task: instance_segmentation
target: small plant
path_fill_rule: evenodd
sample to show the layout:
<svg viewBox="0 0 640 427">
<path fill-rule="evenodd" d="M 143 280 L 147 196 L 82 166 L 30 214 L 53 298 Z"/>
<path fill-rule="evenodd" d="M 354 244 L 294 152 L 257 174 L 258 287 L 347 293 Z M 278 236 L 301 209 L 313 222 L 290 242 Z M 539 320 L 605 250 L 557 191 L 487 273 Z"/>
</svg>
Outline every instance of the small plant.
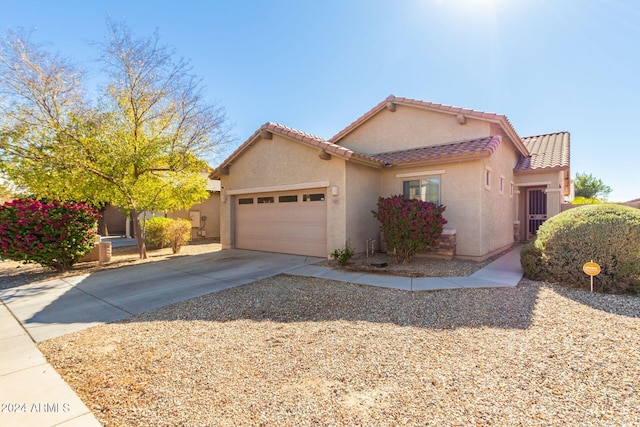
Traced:
<svg viewBox="0 0 640 427">
<path fill-rule="evenodd" d="M 179 253 L 182 246 L 190 240 L 191 236 L 191 230 L 192 226 L 190 221 L 185 219 L 174 219 L 168 224 L 167 229 L 167 234 L 174 254 Z"/>
<path fill-rule="evenodd" d="M 56 202 L 44 203 L 36 200 L 20 199 L 0 205 L 0 257 L 28 263 L 37 263 L 54 269 L 61 272 L 69 269 L 94 247 L 94 237 L 97 233 L 96 225 L 99 214 L 92 208 L 84 204 Z"/>
<path fill-rule="evenodd" d="M 333 259 L 341 266 L 345 266 L 350 260 L 353 257 L 354 253 L 353 249 L 350 246 L 350 242 L 348 239 L 347 241 L 342 249 L 336 249 L 330 254 Z"/>
</svg>

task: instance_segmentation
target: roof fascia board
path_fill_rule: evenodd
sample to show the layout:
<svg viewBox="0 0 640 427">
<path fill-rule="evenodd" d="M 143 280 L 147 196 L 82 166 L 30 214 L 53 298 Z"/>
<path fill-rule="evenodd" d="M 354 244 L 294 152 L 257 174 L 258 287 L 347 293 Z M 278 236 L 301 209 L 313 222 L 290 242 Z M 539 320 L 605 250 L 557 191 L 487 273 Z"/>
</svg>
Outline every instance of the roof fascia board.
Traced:
<svg viewBox="0 0 640 427">
<path fill-rule="evenodd" d="M 418 160 L 416 161 L 399 163 L 397 164 L 387 165 L 387 168 L 392 169 L 410 168 L 420 166 L 457 163 L 460 162 L 466 162 L 490 157 L 491 153 L 485 151 L 477 153 L 460 155 L 458 156 L 450 156 L 442 158 L 422 160 Z"/>
</svg>

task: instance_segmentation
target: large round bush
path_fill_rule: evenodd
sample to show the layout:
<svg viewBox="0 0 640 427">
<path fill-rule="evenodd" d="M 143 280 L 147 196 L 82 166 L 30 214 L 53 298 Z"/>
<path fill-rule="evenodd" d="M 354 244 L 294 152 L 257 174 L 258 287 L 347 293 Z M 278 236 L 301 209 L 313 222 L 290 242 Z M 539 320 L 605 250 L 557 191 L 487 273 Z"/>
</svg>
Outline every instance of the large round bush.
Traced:
<svg viewBox="0 0 640 427">
<path fill-rule="evenodd" d="M 526 276 L 531 279 L 557 282 L 568 285 L 588 288 L 590 284 L 589 277 L 582 270 L 584 263 L 591 261 L 597 262 L 601 267 L 601 272 L 595 279 L 596 289 L 604 292 L 640 294 L 640 210 L 620 205 L 603 204 L 575 208 L 550 218 L 539 229 L 536 239 L 521 251 L 521 262 Z"/>
<path fill-rule="evenodd" d="M 153 217 L 146 220 L 144 226 L 144 240 L 147 247 L 151 249 L 161 249 L 171 242 L 168 230 L 169 225 L 172 223 L 172 219 L 164 217 Z"/>
<path fill-rule="evenodd" d="M 99 215 L 93 208 L 81 203 L 67 203 L 55 201 L 48 203 L 27 199 L 19 199 L 0 205 L 0 257 L 18 261 L 33 262 L 61 271 L 65 271 L 69 269 L 93 248 L 97 221 Z"/>
</svg>

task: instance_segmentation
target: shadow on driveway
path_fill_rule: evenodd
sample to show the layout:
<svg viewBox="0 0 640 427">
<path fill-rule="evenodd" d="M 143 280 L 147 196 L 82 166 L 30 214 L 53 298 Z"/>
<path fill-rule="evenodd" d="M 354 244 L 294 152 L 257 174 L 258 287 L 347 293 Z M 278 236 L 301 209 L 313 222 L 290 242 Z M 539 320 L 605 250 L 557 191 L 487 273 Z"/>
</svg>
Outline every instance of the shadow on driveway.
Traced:
<svg viewBox="0 0 640 427">
<path fill-rule="evenodd" d="M 318 258 L 250 251 L 230 250 L 204 254 L 173 258 L 168 260 L 130 266 L 17 287 L 0 291 L 0 298 L 21 322 L 36 342 L 62 335 L 94 325 L 118 320 L 153 309 L 213 292 L 248 283 L 278 274 L 307 263 L 319 262 Z"/>
</svg>

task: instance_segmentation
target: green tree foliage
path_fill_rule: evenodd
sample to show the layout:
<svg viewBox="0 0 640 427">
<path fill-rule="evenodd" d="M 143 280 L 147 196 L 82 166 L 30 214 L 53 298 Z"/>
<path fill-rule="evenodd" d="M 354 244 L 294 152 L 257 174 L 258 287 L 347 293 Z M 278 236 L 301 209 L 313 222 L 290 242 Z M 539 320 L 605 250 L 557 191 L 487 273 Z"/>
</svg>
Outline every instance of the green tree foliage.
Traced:
<svg viewBox="0 0 640 427">
<path fill-rule="evenodd" d="M 582 196 L 578 196 L 580 197 L 575 197 L 571 203 L 575 205 L 590 204 L 600 204 L 604 202 L 600 200 L 595 198 L 586 198 Z"/>
<path fill-rule="evenodd" d="M 62 202 L 42 203 L 36 200 L 20 199 L 0 205 L 0 257 L 20 261 L 38 263 L 52 268 L 58 271 L 65 271 L 69 269 L 93 248 L 98 215 L 94 209 L 84 204 L 60 203 Z"/>
<path fill-rule="evenodd" d="M 28 35 L 9 32 L 0 43 L 0 170 L 13 182 L 38 197 L 92 202 L 97 205 L 106 203 L 124 208 L 132 217 L 141 257 L 147 257 L 138 214 L 146 210 L 161 211 L 184 209 L 207 198 L 206 179 L 199 174 L 208 167 L 203 160 L 228 139 L 225 114 L 222 108 L 205 102 L 200 80 L 191 74 L 188 63 L 175 57 L 174 50 L 160 44 L 157 33 L 148 38 L 135 39 L 124 25 L 108 22 L 108 32 L 105 42 L 95 45 L 101 53 L 101 66 L 107 75 L 100 98 L 90 104 L 83 91 L 84 75 L 70 62 L 30 42 Z"/>
<path fill-rule="evenodd" d="M 378 198 L 378 212 L 373 211 L 373 215 L 380 223 L 380 228 L 388 247 L 394 251 L 395 257 L 395 262 L 405 264 L 409 262 L 415 254 L 429 250 L 435 246 L 447 221 L 443 218 L 444 206 L 437 206 L 430 202 L 425 202 L 415 199 L 404 198 L 401 194 L 387 198 Z"/>
<path fill-rule="evenodd" d="M 8 187 L 8 186 L 3 183 L 1 179 L 0 180 L 0 205 L 4 203 L 5 202 L 9 201 L 13 198 L 13 194 L 12 192 Z"/>
<path fill-rule="evenodd" d="M 585 199 L 591 199 L 606 200 L 612 191 L 611 187 L 604 184 L 602 180 L 596 178 L 591 174 L 581 173 L 577 173 L 574 182 L 574 190 L 576 198 L 581 197 Z"/>
<path fill-rule="evenodd" d="M 584 263 L 591 261 L 597 262 L 601 267 L 601 273 L 595 278 L 596 288 L 604 292 L 623 293 L 640 293 L 640 210 L 624 206 L 611 204 L 596 204 L 570 209 L 551 218 L 541 225 L 534 241 L 522 249 L 521 262 L 526 276 L 533 280 L 551 281 L 573 286 L 588 288 L 590 284 L 589 277 L 581 271 Z"/>
</svg>

